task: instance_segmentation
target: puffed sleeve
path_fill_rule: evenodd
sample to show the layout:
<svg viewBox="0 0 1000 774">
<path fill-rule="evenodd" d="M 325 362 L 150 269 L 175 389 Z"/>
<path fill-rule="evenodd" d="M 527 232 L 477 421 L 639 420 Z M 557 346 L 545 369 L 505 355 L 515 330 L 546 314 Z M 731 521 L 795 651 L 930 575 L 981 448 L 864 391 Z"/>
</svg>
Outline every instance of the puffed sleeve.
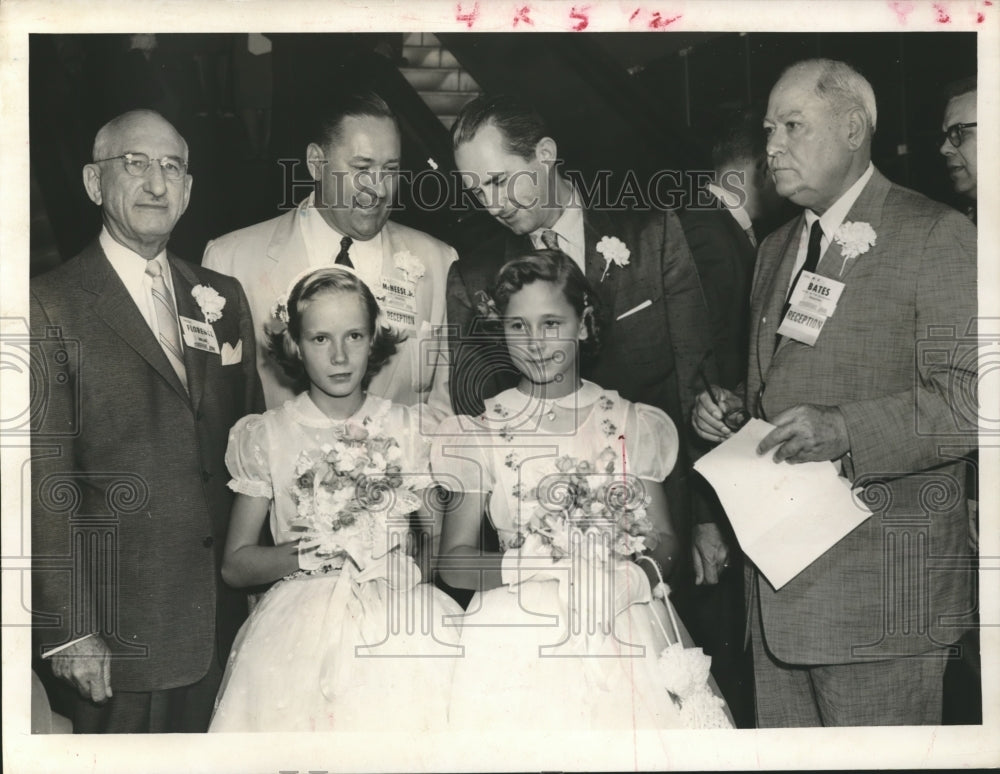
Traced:
<svg viewBox="0 0 1000 774">
<path fill-rule="evenodd" d="M 491 492 L 495 486 L 488 450 L 484 449 L 482 440 L 491 436 L 474 418 L 469 416 L 449 416 L 443 419 L 430 445 L 430 468 L 435 482 L 447 490 L 455 492 Z"/>
<path fill-rule="evenodd" d="M 628 472 L 640 478 L 655 481 L 663 481 L 673 468 L 678 455 L 678 433 L 672 420 L 660 409 L 641 403 L 634 403 L 627 408 L 625 426 L 625 441 L 628 464 Z"/>
<path fill-rule="evenodd" d="M 228 485 L 233 491 L 250 496 L 269 498 L 273 497 L 272 485 L 268 457 L 267 424 L 263 415 L 248 415 L 239 420 L 230 431 L 225 459 L 226 466 L 232 478 Z"/>
</svg>

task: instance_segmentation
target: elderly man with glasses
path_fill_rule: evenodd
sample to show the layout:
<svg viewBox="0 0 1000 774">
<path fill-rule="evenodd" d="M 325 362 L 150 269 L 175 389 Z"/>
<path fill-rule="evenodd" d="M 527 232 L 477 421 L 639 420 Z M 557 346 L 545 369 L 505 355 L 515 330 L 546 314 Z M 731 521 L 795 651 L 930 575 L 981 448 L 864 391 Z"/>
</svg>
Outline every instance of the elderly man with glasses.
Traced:
<svg viewBox="0 0 1000 774">
<path fill-rule="evenodd" d="M 77 733 L 194 732 L 206 730 L 231 643 L 246 613 L 246 598 L 223 583 L 219 571 L 232 500 L 224 458 L 229 430 L 240 417 L 264 408 L 255 362 L 255 338 L 247 301 L 238 281 L 176 258 L 166 248 L 171 232 L 186 208 L 192 187 L 186 142 L 160 114 L 143 109 L 118 116 L 99 130 L 82 178 L 89 198 L 103 210 L 103 227 L 98 238 L 79 255 L 30 282 L 30 324 L 39 362 L 31 384 L 34 665 L 42 675 L 51 665 L 51 691 L 66 693 Z"/>
<path fill-rule="evenodd" d="M 977 177 L 977 79 L 973 76 L 951 83 L 946 90 L 947 101 L 942 124 L 943 135 L 939 151 L 946 159 L 947 169 L 952 181 L 955 192 L 971 200 L 966 212 L 972 220 L 976 222 Z"/>
</svg>

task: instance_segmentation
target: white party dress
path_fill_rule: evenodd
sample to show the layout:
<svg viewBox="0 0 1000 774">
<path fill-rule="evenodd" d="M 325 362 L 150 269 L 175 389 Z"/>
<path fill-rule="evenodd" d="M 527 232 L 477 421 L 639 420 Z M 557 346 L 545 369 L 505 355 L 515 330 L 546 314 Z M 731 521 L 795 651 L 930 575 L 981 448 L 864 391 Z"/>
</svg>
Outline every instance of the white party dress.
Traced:
<svg viewBox="0 0 1000 774">
<path fill-rule="evenodd" d="M 453 667 L 459 657 L 457 619 L 463 610 L 449 597 L 428 583 L 392 588 L 384 576 L 361 581 L 363 568 L 343 555 L 330 571 L 288 576 L 270 587 L 235 638 L 209 731 L 384 731 L 389 728 L 406 732 L 439 731 L 446 727 L 448 691 Z M 233 491 L 271 500 L 269 524 L 276 545 L 302 536 L 291 528 L 298 512 L 293 490 L 299 475 L 295 467 L 301 452 L 328 448 L 347 424 L 363 428 L 373 437 L 393 437 L 401 445 L 401 475 L 416 478 L 418 490 L 428 484 L 427 443 L 418 431 L 417 412 L 369 394 L 358 411 L 344 423 L 329 419 L 304 392 L 277 409 L 243 418 L 231 431 L 226 458 Z"/>
<path fill-rule="evenodd" d="M 661 659 L 669 644 L 692 644 L 665 600 L 653 598 L 647 576 L 634 561 L 621 557 L 599 562 L 582 542 L 569 548 L 570 569 L 556 579 L 538 579 L 504 572 L 505 585 L 474 594 L 462 623 L 462 654 L 453 677 L 449 714 L 451 729 L 526 732 L 732 727 L 721 698 L 707 687 L 709 660 L 699 650 L 676 645 Z M 615 392 L 585 381 L 578 391 L 553 403 L 510 389 L 486 401 L 482 417 L 446 417 L 431 448 L 431 473 L 443 487 L 488 493 L 488 516 L 498 533 L 505 568 L 525 560 L 518 526 L 533 515 L 546 481 L 555 482 L 549 502 L 559 500 L 559 472 L 585 461 L 595 472 L 585 478 L 594 488 L 621 480 L 624 494 L 664 480 L 677 459 L 677 430 L 665 413 L 653 407 L 624 400 Z"/>
</svg>

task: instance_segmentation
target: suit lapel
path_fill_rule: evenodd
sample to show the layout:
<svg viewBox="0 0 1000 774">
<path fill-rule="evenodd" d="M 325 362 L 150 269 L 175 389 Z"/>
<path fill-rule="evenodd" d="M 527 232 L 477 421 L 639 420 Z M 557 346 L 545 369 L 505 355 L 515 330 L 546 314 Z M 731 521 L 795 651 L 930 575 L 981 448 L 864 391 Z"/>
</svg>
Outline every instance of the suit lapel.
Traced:
<svg viewBox="0 0 1000 774">
<path fill-rule="evenodd" d="M 881 221 L 883 205 L 890 186 L 889 181 L 875 169 L 869 183 L 864 187 L 845 218 L 844 222 L 867 222 L 877 234 Z M 865 254 L 849 259 L 844 259 L 841 245 L 834 239 L 817 266 L 817 273 L 839 281 L 844 282 L 856 264 Z"/>
<path fill-rule="evenodd" d="M 617 283 L 621 268 L 613 264 L 605 270 L 608 265 L 604 256 L 597 251 L 597 245 L 604 236 L 622 238 L 608 214 L 598 211 L 583 210 L 583 212 L 584 229 L 586 277 L 601 299 L 607 320 L 614 320 L 616 316 L 615 304 Z M 636 260 L 637 256 L 634 252 L 635 245 L 630 246 L 625 246 L 633 251 L 630 260 Z"/>
<path fill-rule="evenodd" d="M 183 261 L 168 253 L 171 269 L 175 300 L 179 315 L 201 322 L 205 322 L 204 317 L 192 294 L 193 287 L 198 283 L 198 279 L 191 268 Z M 204 392 L 205 376 L 208 358 L 220 356 L 194 347 L 184 346 L 184 360 L 191 402 L 194 410 L 198 409 Z"/>
<path fill-rule="evenodd" d="M 143 358 L 171 387 L 186 404 L 190 405 L 186 391 L 158 341 L 119 277 L 110 264 L 96 240 L 81 257 L 83 289 L 95 295 L 94 311 L 111 329 Z"/>
<path fill-rule="evenodd" d="M 275 292 L 275 298 L 287 290 L 287 277 L 297 277 L 309 268 L 309 259 L 305 242 L 297 219 L 303 215 L 303 208 L 307 206 L 308 198 L 294 210 L 289 212 L 277 227 L 267 247 L 266 254 L 273 262 L 268 273 L 271 277 L 270 282 Z"/>
<path fill-rule="evenodd" d="M 800 215 L 788 233 L 779 258 L 774 265 L 774 269 L 769 276 L 761 276 L 759 281 L 768 283 L 765 297 L 767 301 L 763 309 L 762 317 L 764 321 L 759 329 L 756 346 L 762 376 L 766 374 L 774 354 L 785 342 L 784 338 L 775 348 L 775 338 L 781 322 L 782 313 L 798 250 L 804 222 L 804 215 Z"/>
</svg>

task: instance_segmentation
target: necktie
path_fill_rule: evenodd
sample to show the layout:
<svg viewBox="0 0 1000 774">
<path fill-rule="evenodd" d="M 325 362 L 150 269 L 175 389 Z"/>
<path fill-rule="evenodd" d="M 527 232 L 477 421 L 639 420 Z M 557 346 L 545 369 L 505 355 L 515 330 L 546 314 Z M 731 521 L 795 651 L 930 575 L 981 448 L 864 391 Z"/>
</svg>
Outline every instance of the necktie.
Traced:
<svg viewBox="0 0 1000 774">
<path fill-rule="evenodd" d="M 744 230 L 753 248 L 757 248 L 758 245 L 754 230 L 752 226 L 745 229 Z"/>
<path fill-rule="evenodd" d="M 541 234 L 541 241 L 546 249 L 559 250 L 558 234 L 554 231 L 550 229 L 544 229 Z"/>
<path fill-rule="evenodd" d="M 790 307 L 790 300 L 791 294 L 804 271 L 814 272 L 818 264 L 820 253 L 821 241 L 823 234 L 819 219 L 813 222 L 810 232 L 806 258 L 805 262 L 796 275 L 794 280 L 789 287 L 784 306 L 779 321 L 779 327 Z M 775 350 L 780 342 L 781 335 L 775 334 Z"/>
<path fill-rule="evenodd" d="M 341 248 L 335 259 L 335 264 L 342 265 L 352 269 L 355 268 L 349 256 L 349 248 L 353 242 L 352 238 L 348 236 L 344 236 L 340 243 Z"/>
<path fill-rule="evenodd" d="M 147 260 L 145 272 L 150 278 L 151 291 L 159 336 L 159 342 L 183 385 L 187 388 L 186 372 L 183 360 L 183 352 L 180 342 L 178 323 L 171 292 L 164 281 L 161 264 L 155 259 Z"/>
</svg>

